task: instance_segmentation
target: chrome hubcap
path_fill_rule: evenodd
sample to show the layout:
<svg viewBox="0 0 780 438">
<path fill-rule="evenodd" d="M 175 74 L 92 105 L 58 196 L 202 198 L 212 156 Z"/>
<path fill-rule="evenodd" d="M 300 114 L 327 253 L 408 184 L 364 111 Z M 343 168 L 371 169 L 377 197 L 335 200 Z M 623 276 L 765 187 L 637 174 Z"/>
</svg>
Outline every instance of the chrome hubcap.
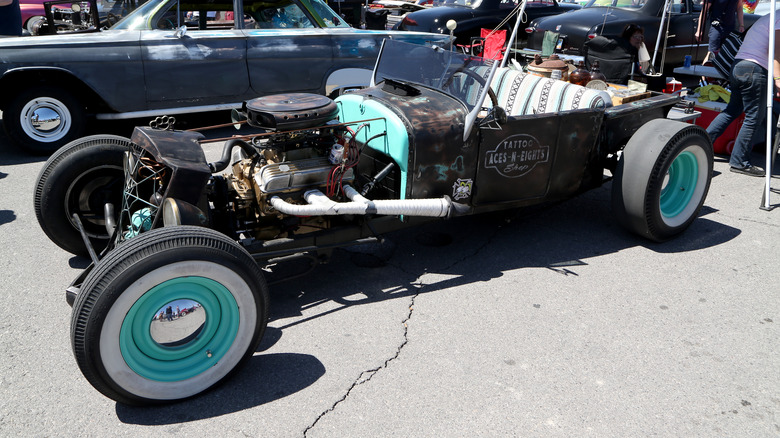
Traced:
<svg viewBox="0 0 780 438">
<path fill-rule="evenodd" d="M 158 344 L 164 347 L 173 347 L 185 344 L 198 336 L 202 331 L 206 323 L 206 313 L 201 303 L 193 300 L 182 299 L 169 302 L 162 306 L 152 317 L 150 328 L 150 337 Z"/>
<path fill-rule="evenodd" d="M 22 110 L 20 120 L 23 130 L 28 136 L 37 141 L 46 143 L 57 141 L 64 137 L 70 129 L 71 125 L 71 115 L 65 104 L 56 99 L 48 97 L 42 97 L 29 101 Z"/>
</svg>

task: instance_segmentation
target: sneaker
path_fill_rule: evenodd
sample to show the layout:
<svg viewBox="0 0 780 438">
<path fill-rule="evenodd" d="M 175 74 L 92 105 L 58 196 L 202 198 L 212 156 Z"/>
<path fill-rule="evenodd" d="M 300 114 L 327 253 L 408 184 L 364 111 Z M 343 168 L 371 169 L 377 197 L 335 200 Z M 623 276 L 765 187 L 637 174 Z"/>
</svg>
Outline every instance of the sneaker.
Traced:
<svg viewBox="0 0 780 438">
<path fill-rule="evenodd" d="M 752 165 L 750 165 L 743 167 L 730 167 L 730 171 L 736 173 L 752 176 L 759 177 L 763 177 L 765 174 L 764 170 Z"/>
</svg>

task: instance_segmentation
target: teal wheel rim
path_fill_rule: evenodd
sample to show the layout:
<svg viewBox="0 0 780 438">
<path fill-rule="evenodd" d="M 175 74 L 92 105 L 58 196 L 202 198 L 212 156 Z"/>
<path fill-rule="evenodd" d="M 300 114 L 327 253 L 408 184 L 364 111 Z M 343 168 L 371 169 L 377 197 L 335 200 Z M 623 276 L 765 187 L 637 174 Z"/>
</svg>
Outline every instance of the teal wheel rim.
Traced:
<svg viewBox="0 0 780 438">
<path fill-rule="evenodd" d="M 215 365 L 230 348 L 237 335 L 239 323 L 239 308 L 233 296 L 225 286 L 211 279 L 203 277 L 191 276 L 168 280 L 152 288 L 133 304 L 126 316 L 120 329 L 120 351 L 123 359 L 130 368 L 141 376 L 154 381 L 167 382 L 181 381 L 197 376 Z M 152 338 L 150 327 L 153 317 L 164 304 L 181 299 L 193 300 L 201 304 L 206 316 L 206 321 L 197 336 L 182 345 L 166 346 L 159 344 Z"/>
<path fill-rule="evenodd" d="M 695 154 L 689 151 L 685 151 L 676 157 L 670 166 L 667 175 L 667 182 L 661 191 L 660 202 L 661 214 L 667 218 L 675 217 L 685 210 L 694 195 L 699 174 L 699 165 Z"/>
</svg>

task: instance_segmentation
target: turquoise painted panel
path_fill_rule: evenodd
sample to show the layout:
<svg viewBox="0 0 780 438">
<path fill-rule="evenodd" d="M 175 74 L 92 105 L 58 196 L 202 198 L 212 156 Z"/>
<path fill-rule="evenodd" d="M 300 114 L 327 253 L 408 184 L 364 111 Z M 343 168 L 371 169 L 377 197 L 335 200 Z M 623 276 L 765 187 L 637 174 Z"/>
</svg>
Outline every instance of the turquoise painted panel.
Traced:
<svg viewBox="0 0 780 438">
<path fill-rule="evenodd" d="M 376 138 L 370 141 L 366 146 L 389 156 L 393 159 L 401 171 L 400 186 L 401 199 L 405 198 L 407 189 L 409 158 L 409 137 L 405 126 L 400 117 L 380 102 L 360 95 L 347 94 L 339 97 L 335 100 L 339 109 L 339 119 L 342 123 L 347 122 L 380 118 L 369 122 L 357 132 L 357 140 L 363 143 L 375 135 L 386 132 L 385 136 Z M 354 130 L 358 129 L 363 123 L 359 123 L 350 127 Z"/>
</svg>

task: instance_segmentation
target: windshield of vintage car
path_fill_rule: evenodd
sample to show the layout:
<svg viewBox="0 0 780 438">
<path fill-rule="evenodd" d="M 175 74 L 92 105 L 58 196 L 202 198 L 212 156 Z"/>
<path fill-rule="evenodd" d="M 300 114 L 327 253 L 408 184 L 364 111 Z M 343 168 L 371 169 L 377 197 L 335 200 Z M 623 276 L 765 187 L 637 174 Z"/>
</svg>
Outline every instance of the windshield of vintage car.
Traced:
<svg viewBox="0 0 780 438">
<path fill-rule="evenodd" d="M 433 6 L 459 6 L 466 7 L 474 9 L 478 7 L 482 2 L 482 0 L 434 0 Z"/>
<path fill-rule="evenodd" d="M 432 47 L 386 39 L 383 44 L 374 73 L 374 83 L 377 84 L 386 79 L 414 85 L 420 85 L 442 91 L 461 101 L 471 111 L 478 103 L 481 93 L 494 61 L 452 51 L 436 46 Z"/>
<path fill-rule="evenodd" d="M 187 0 L 180 3 L 176 0 L 149 0 L 114 25 L 111 29 L 130 30 L 156 30 L 176 29 L 185 24 L 188 30 L 234 29 L 238 27 L 234 20 L 233 3 L 228 1 Z M 334 27 L 350 27 L 347 23 L 336 15 L 322 0 L 282 0 L 244 0 L 243 29 L 272 29 Z"/>
<path fill-rule="evenodd" d="M 482 9 L 491 10 L 497 9 L 500 10 L 511 10 L 518 6 L 519 0 L 435 0 L 432 6 L 456 6 L 476 9 L 482 6 Z M 555 5 L 555 0 L 528 0 L 527 7 L 546 7 Z"/>
<path fill-rule="evenodd" d="M 607 7 L 625 9 L 629 9 L 633 10 L 640 9 L 647 3 L 647 0 L 591 0 L 582 7 L 584 8 Z M 681 1 L 678 0 L 674 3 L 678 3 Z"/>
</svg>

